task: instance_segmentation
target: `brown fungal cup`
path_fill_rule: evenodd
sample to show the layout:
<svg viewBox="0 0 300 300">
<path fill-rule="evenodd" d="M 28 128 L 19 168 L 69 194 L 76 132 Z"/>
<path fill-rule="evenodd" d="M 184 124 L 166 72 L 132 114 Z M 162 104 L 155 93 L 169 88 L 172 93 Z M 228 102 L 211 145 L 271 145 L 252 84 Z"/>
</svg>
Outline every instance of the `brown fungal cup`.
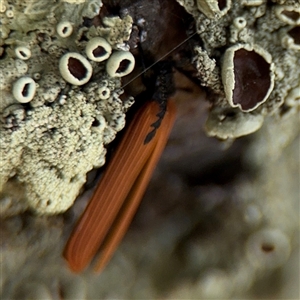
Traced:
<svg viewBox="0 0 300 300">
<path fill-rule="evenodd" d="M 274 77 L 272 59 L 270 54 L 258 46 L 244 45 L 239 44 L 230 48 L 225 52 L 222 69 L 222 79 L 227 100 L 232 107 L 238 107 L 243 111 L 248 112 L 253 110 L 266 101 L 272 90 L 274 85 Z"/>
<path fill-rule="evenodd" d="M 69 52 L 69 53 L 64 54 L 61 58 L 59 62 L 59 69 L 62 76 L 66 81 L 74 85 L 82 85 L 88 82 L 90 79 L 92 75 L 92 67 L 88 60 L 84 57 L 78 53 L 73 52 Z"/>
</svg>

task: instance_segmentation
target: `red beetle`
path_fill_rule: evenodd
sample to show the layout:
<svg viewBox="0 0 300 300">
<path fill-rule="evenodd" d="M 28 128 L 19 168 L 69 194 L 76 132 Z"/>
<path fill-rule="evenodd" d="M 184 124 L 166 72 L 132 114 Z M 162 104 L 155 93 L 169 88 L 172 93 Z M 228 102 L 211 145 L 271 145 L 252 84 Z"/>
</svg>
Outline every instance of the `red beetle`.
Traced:
<svg viewBox="0 0 300 300">
<path fill-rule="evenodd" d="M 135 1 L 105 1 L 99 17 L 93 20 L 94 25 L 100 22 L 103 15 L 125 11 L 132 16 L 136 24 L 145 24 L 141 27 L 135 26 L 138 31 L 133 31 L 132 37 L 129 43 L 138 65 L 133 73 L 124 80 L 125 91 L 136 96 L 137 101 L 146 100 L 145 104 L 140 107 L 125 130 L 125 134 L 116 149 L 93 196 L 71 235 L 64 250 L 64 256 L 73 272 L 80 272 L 85 268 L 100 249 L 101 253 L 95 269 L 100 272 L 110 259 L 125 233 L 137 209 L 157 163 L 166 144 L 175 119 L 175 105 L 169 99 L 173 91 L 172 78 L 172 64 L 181 71 L 187 73 L 191 72 L 191 62 L 188 58 L 186 47 L 180 47 L 195 34 L 187 38 L 187 29 L 191 23 L 191 18 L 176 1 L 166 1 L 158 0 L 151 2 L 143 0 Z M 145 65 L 150 66 L 147 73 L 139 77 L 145 70 Z M 160 25 L 156 30 L 150 27 L 156 24 Z M 158 66 L 156 62 L 166 59 L 163 63 Z M 144 35 L 148 37 L 142 41 Z"/>
</svg>

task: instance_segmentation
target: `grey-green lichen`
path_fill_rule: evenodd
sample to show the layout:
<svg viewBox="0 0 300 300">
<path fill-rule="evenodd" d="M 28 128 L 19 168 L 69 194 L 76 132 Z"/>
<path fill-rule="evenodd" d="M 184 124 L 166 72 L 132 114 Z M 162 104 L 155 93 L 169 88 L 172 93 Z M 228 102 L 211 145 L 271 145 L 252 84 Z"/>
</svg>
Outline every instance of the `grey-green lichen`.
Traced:
<svg viewBox="0 0 300 300">
<path fill-rule="evenodd" d="M 106 151 L 105 147 L 125 125 L 125 113 L 133 102 L 132 98 L 123 102 L 119 97 L 123 92 L 120 79 L 110 77 L 106 72 L 106 62 L 89 61 L 86 57 L 85 47 L 91 38 L 103 36 L 110 44 L 113 49 L 123 49 L 131 31 L 132 19 L 128 16 L 123 19 L 116 17 L 105 21 L 112 29 L 84 25 L 83 18 L 92 18 L 98 14 L 102 5 L 101 1 L 12 1 L 1 0 L 0 8 L 1 28 L 0 46 L 2 50 L 0 64 L 0 91 L 1 95 L 0 110 L 1 117 L 0 138 L 0 188 L 2 200 L 7 202 L 10 197 L 7 186 L 21 186 L 24 193 L 17 198 L 20 203 L 18 211 L 22 211 L 28 208 L 39 213 L 55 214 L 64 211 L 70 207 L 86 181 L 87 172 L 104 164 Z M 2 215 L 18 213 L 7 206 L 7 210 L 1 210 Z M 63 62 L 64 57 L 70 59 Z M 79 71 L 75 70 L 79 64 Z"/>
<path fill-rule="evenodd" d="M 291 110 L 296 114 L 298 109 L 292 109 L 293 105 L 289 95 L 299 91 L 300 64 L 300 43 L 298 38 L 300 17 L 300 4 L 298 0 L 275 1 L 255 0 L 233 1 L 230 6 L 230 1 L 221 2 L 206 0 L 197 1 L 185 0 L 176 0 L 194 17 L 196 24 L 196 30 L 201 40 L 201 45 L 195 48 L 194 63 L 198 71 L 198 77 L 201 83 L 209 92 L 209 99 L 212 104 L 211 115 L 208 120 L 209 124 L 205 127 L 210 129 L 208 133 L 224 139 L 224 129 L 219 122 L 231 107 L 237 106 L 232 100 L 232 92 L 224 92 L 224 85 L 231 81 L 232 86 L 240 83 L 233 72 L 222 78 L 222 68 L 228 64 L 224 63 L 224 54 L 229 47 L 233 49 L 238 46 L 250 49 L 257 47 L 261 50 L 262 57 L 270 57 L 270 78 L 265 80 L 270 82 L 270 90 L 261 99 L 257 99 L 257 104 L 249 110 L 255 110 L 255 115 L 261 114 L 261 119 L 270 114 L 283 115 L 283 111 Z M 232 117 L 232 125 L 227 124 L 228 129 L 226 135 L 233 137 L 239 137 L 241 132 Z M 217 5 L 227 5 L 226 13 L 220 14 L 221 7 Z M 251 124 L 247 120 L 252 118 L 251 114 L 245 121 L 244 128 Z M 245 132 L 249 133 L 254 131 L 252 124 Z M 216 111 L 220 112 L 220 116 L 216 117 Z M 236 72 L 241 72 L 240 67 Z M 256 125 L 255 130 L 260 129 Z"/>
<path fill-rule="evenodd" d="M 263 124 L 264 118 L 261 114 L 253 113 L 247 113 L 243 112 L 238 109 L 228 108 L 226 111 L 224 108 L 214 107 L 211 111 L 207 120 L 205 126 L 206 133 L 210 136 L 216 136 L 221 139 L 226 139 L 230 138 L 232 139 L 246 135 L 250 134 L 258 130 Z"/>
<path fill-rule="evenodd" d="M 131 32 L 132 26 L 132 21 L 133 23 L 131 16 L 127 15 L 122 18 L 122 19 L 118 17 L 104 17 L 102 21 L 105 26 L 106 27 L 100 27 L 94 28 L 95 30 L 90 34 L 93 35 L 100 35 L 106 38 L 107 41 L 111 44 L 113 48 L 126 50 L 127 48 L 126 44 L 123 42 L 129 40 Z"/>
</svg>

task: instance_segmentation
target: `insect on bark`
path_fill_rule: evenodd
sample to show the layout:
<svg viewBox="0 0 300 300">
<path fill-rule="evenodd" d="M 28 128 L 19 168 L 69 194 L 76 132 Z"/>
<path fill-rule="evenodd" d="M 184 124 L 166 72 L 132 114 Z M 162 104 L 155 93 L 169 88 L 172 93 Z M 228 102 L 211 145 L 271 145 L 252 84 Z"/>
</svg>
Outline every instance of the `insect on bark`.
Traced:
<svg viewBox="0 0 300 300">
<path fill-rule="evenodd" d="M 144 0 L 134 1 L 103 1 L 104 7 L 102 14 L 121 14 L 125 11 L 132 16 L 136 24 L 141 23 L 147 24 L 142 28 L 136 25 L 137 35 L 133 31 L 132 38 L 129 42 L 138 63 L 134 73 L 124 79 L 125 92 L 135 96 L 137 104 L 140 108 L 136 111 L 112 157 L 91 200 L 74 229 L 68 241 L 63 254 L 73 272 L 80 272 L 85 268 L 100 249 L 100 256 L 94 270 L 101 271 L 110 259 L 127 230 L 150 180 L 152 174 L 164 148 L 175 120 L 175 106 L 169 99 L 174 91 L 173 82 L 173 66 L 184 72 L 186 69 L 190 70 L 190 65 L 185 66 L 182 61 L 186 60 L 190 63 L 184 47 L 183 54 L 177 49 L 186 39 L 186 32 L 189 22 L 184 10 L 174 0 L 149 2 Z M 148 27 L 154 24 L 161 24 L 161 28 L 153 30 Z M 147 38 L 143 43 L 141 36 L 147 34 Z M 170 23 L 174 31 L 169 33 Z M 101 14 L 96 22 L 101 21 Z M 142 72 L 143 76 L 136 76 Z M 144 72 L 146 66 L 148 71 Z"/>
</svg>

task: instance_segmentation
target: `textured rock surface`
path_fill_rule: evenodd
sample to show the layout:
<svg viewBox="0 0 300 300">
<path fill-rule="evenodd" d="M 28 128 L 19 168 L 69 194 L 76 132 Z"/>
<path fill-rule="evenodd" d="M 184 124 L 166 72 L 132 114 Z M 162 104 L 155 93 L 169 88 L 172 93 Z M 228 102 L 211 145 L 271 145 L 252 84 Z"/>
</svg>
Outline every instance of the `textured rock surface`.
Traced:
<svg viewBox="0 0 300 300">
<path fill-rule="evenodd" d="M 119 97 L 122 92 L 120 80 L 106 76 L 105 62 L 98 64 L 90 61 L 94 72 L 88 84 L 81 87 L 70 85 L 62 78 L 58 67 L 60 57 L 69 50 L 85 56 L 86 42 L 96 36 L 104 36 L 114 49 L 127 50 L 125 41 L 129 38 L 131 27 L 130 17 L 105 20 L 107 28 L 85 27 L 83 23 L 97 14 L 101 6 L 100 1 L 0 1 L 1 25 L 1 87 L 0 177 L 1 183 L 1 283 L 1 299 L 219 299 L 223 298 L 242 299 L 299 299 L 299 200 L 300 190 L 299 87 L 299 49 L 287 41 L 286 33 L 299 24 L 299 1 L 227 1 L 231 8 L 223 15 L 198 10 L 199 1 L 178 0 L 194 18 L 201 43 L 195 50 L 194 60 L 198 70 L 198 76 L 207 94 L 208 102 L 203 102 L 204 92 L 182 75 L 176 74 L 178 118 L 166 150 L 149 186 L 140 209 L 124 241 L 111 262 L 102 274 L 97 276 L 90 269 L 79 275 L 71 274 L 62 257 L 62 250 L 74 224 L 91 195 L 92 190 L 87 190 L 65 214 L 57 214 L 71 205 L 86 179 L 86 172 L 104 163 L 105 147 L 124 125 L 125 113 L 130 104 L 121 102 Z M 253 111 L 248 113 L 231 107 L 226 98 L 221 78 L 222 58 L 226 49 L 238 43 L 256 44 L 263 48 L 273 57 L 275 82 L 274 87 L 268 99 Z M 12 89 L 16 79 L 28 75 L 38 83 L 33 100 L 26 104 L 19 103 L 13 96 Z M 70 37 L 59 37 L 56 26 L 63 21 L 69 21 L 74 27 Z M 226 140 L 221 142 L 206 135 L 204 125 L 208 135 L 219 137 Z M 55 215 L 32 215 L 32 211 Z M 256 131 L 251 136 L 234 139 Z"/>
</svg>

